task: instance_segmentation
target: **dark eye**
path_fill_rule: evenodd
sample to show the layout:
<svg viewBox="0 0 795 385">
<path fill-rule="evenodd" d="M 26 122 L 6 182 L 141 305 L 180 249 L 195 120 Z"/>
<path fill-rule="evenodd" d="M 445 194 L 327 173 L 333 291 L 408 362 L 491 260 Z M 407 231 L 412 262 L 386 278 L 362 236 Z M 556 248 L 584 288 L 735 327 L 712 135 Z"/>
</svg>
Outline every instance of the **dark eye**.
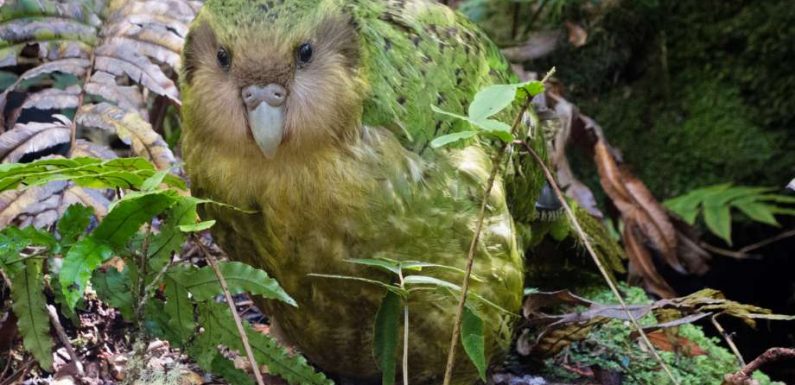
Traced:
<svg viewBox="0 0 795 385">
<path fill-rule="evenodd" d="M 298 47 L 297 54 L 299 65 L 305 64 L 309 62 L 312 58 L 313 52 L 313 47 L 308 43 L 304 43 Z"/>
<path fill-rule="evenodd" d="M 217 61 L 220 67 L 225 70 L 228 70 L 230 65 L 231 59 L 229 53 L 223 48 L 219 48 L 217 52 Z"/>
</svg>

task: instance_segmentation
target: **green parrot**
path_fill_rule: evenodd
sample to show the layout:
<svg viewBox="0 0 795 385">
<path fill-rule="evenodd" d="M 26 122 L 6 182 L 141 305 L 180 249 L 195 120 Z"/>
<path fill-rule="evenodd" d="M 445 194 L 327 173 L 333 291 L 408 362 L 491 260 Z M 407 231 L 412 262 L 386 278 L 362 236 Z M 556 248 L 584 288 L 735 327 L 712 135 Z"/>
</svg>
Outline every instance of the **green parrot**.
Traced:
<svg viewBox="0 0 795 385">
<path fill-rule="evenodd" d="M 443 5 L 426 0 L 208 0 L 198 14 L 187 35 L 181 79 L 184 134 L 182 150 L 193 194 L 256 212 L 252 215 L 217 206 L 207 207 L 204 215 L 217 221 L 212 234 L 232 258 L 266 269 L 298 303 L 298 307 L 264 300 L 260 302 L 280 335 L 326 372 L 366 382 L 379 380 L 381 374 L 373 354 L 373 320 L 386 290 L 368 283 L 317 277 L 312 274 L 354 276 L 390 283 L 397 278 L 370 267 L 345 262 L 355 258 L 386 258 L 402 261 L 422 261 L 463 269 L 498 144 L 476 139 L 453 148 L 435 149 L 428 144 L 436 136 L 469 129 L 467 122 L 451 120 L 432 111 L 432 104 L 448 111 L 463 112 L 477 91 L 492 84 L 517 82 L 506 61 L 486 36 L 462 16 Z M 475 259 L 471 292 L 498 306 L 476 305 L 484 324 L 486 356 L 494 359 L 507 349 L 522 297 L 524 273 L 519 226 L 525 226 L 534 217 L 534 204 L 543 183 L 542 175 L 529 157 L 514 156 L 488 196 L 486 216 Z M 458 298 L 447 290 L 422 290 L 409 296 L 409 379 L 412 384 L 440 384 L 451 339 Z M 478 374 L 463 351 L 457 354 L 454 384 L 472 384 Z M 462 272 L 449 269 L 427 268 L 421 274 L 460 284 Z M 508 122 L 520 111 L 514 106 L 501 116 Z M 533 146 L 543 152 L 543 138 L 533 138 Z"/>
</svg>

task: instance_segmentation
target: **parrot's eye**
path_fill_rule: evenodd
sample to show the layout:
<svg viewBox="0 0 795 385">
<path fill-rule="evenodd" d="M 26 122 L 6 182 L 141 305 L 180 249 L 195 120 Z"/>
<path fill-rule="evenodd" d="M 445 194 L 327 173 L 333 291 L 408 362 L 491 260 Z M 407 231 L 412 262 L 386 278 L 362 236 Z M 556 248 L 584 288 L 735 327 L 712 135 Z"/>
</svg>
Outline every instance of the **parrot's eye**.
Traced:
<svg viewBox="0 0 795 385">
<path fill-rule="evenodd" d="M 299 65 L 307 64 L 312 58 L 313 50 L 312 46 L 308 43 L 304 43 L 298 47 L 297 52 L 297 56 Z"/>
<path fill-rule="evenodd" d="M 217 57 L 217 61 L 220 67 L 225 70 L 228 70 L 230 65 L 230 61 L 231 61 L 229 53 L 223 47 L 218 49 L 216 57 Z"/>
</svg>

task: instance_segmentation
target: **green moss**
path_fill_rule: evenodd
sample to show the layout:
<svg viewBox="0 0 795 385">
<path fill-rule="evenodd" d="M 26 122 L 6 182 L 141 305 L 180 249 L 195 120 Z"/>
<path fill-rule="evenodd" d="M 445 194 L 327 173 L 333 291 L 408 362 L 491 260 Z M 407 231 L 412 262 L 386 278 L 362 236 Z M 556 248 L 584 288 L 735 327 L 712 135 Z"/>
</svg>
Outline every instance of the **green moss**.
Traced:
<svg viewBox="0 0 795 385">
<path fill-rule="evenodd" d="M 605 130 L 611 143 L 621 149 L 627 162 L 659 198 L 672 197 L 696 187 L 722 182 L 782 186 L 792 177 L 795 151 L 795 98 L 790 97 L 795 85 L 791 59 L 795 54 L 795 13 L 790 0 L 747 1 L 737 0 L 674 1 L 624 0 L 619 2 L 593 1 L 586 4 L 573 0 L 559 12 L 543 12 L 532 29 L 538 30 L 561 25 L 561 19 L 576 22 L 588 32 L 587 44 L 576 48 L 562 38 L 557 50 L 547 58 L 526 64 L 527 69 L 542 71 L 554 65 L 567 91 L 567 98 L 579 106 L 583 112 L 595 118 Z M 476 6 L 483 1 L 469 0 L 467 12 L 481 19 L 482 25 L 504 42 L 513 4 L 506 2 L 488 2 L 503 5 L 502 17 L 490 7 Z M 577 170 L 582 175 L 586 170 L 584 161 Z M 596 179 L 592 169 L 590 182 Z M 522 14 L 520 20 L 530 20 Z M 549 4 L 564 3 L 550 0 Z"/>
<path fill-rule="evenodd" d="M 562 351 L 557 357 L 566 356 L 569 365 L 581 367 L 597 367 L 622 373 L 625 385 L 658 384 L 669 384 L 668 376 L 661 369 L 653 357 L 642 348 L 638 341 L 630 336 L 634 329 L 628 322 L 612 321 L 594 328 L 587 339 L 573 344 Z M 720 345 L 720 341 L 714 338 L 707 337 L 699 327 L 692 325 L 681 325 L 677 331 L 679 337 L 689 340 L 706 353 L 702 355 L 691 356 L 686 353 L 660 352 L 661 356 L 682 385 L 720 385 L 725 374 L 736 372 L 739 368 L 733 355 Z M 554 362 L 557 358 L 551 358 L 545 367 L 548 375 L 565 380 L 574 381 L 579 377 Z M 629 288 L 624 290 L 627 302 L 637 304 L 650 302 L 647 296 L 639 288 Z M 604 290 L 591 297 L 596 301 L 603 303 L 616 303 L 615 299 L 610 291 Z M 761 385 L 776 384 L 761 372 L 754 376 L 759 380 Z M 645 325 L 650 325 L 656 322 L 652 316 L 648 316 L 640 321 Z"/>
</svg>

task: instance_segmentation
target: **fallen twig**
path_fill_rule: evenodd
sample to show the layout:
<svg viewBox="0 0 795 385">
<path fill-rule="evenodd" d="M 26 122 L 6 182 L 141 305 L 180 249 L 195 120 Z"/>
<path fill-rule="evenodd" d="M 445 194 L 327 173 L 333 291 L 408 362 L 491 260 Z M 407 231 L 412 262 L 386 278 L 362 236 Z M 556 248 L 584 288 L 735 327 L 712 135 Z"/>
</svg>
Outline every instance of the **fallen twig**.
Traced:
<svg viewBox="0 0 795 385">
<path fill-rule="evenodd" d="M 53 305 L 47 305 L 47 308 L 50 319 L 58 337 L 64 346 L 78 375 L 81 377 L 85 376 L 82 363 L 76 353 L 72 344 L 71 343 L 69 338 L 60 322 L 56 309 Z"/>
<path fill-rule="evenodd" d="M 764 247 L 768 245 L 782 240 L 791 237 L 795 236 L 795 229 L 791 229 L 772 237 L 741 248 L 738 252 L 743 253 L 747 253 L 754 250 Z"/>
<path fill-rule="evenodd" d="M 235 303 L 230 292 L 226 281 L 222 273 L 218 267 L 217 259 L 213 256 L 199 238 L 194 236 L 194 243 L 198 245 L 214 272 L 219 282 L 233 317 L 242 343 L 256 380 L 258 385 L 265 385 L 265 383 L 248 339 L 240 317 L 236 310 Z"/>
<path fill-rule="evenodd" d="M 733 374 L 727 374 L 725 377 L 722 385 L 743 385 L 748 384 L 752 374 L 765 364 L 784 359 L 795 359 L 795 349 L 783 348 L 771 348 L 752 361 L 737 372 Z"/>
<path fill-rule="evenodd" d="M 721 314 L 716 314 L 711 317 L 711 321 L 713 325 L 723 337 L 732 351 L 735 355 L 738 361 L 740 368 L 746 365 L 745 361 L 736 345 L 734 343 L 731 337 L 719 323 L 718 324 L 717 317 Z"/>
</svg>

